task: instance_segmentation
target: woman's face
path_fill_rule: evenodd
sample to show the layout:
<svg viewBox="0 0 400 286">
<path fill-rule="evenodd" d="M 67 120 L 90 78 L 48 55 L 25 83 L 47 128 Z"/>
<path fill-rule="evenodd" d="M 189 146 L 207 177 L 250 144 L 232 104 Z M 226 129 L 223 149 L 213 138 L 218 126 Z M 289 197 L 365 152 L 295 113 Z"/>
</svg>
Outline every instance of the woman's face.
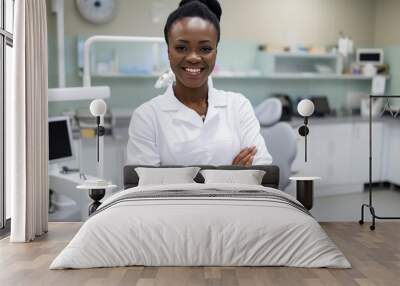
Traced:
<svg viewBox="0 0 400 286">
<path fill-rule="evenodd" d="M 207 84 L 208 77 L 214 68 L 217 54 L 217 32 L 213 24 L 203 19 L 196 17 L 186 17 L 174 23 L 171 28 L 168 35 L 168 54 L 171 68 L 175 75 L 177 80 L 185 86 L 191 88 L 197 88 Z"/>
</svg>

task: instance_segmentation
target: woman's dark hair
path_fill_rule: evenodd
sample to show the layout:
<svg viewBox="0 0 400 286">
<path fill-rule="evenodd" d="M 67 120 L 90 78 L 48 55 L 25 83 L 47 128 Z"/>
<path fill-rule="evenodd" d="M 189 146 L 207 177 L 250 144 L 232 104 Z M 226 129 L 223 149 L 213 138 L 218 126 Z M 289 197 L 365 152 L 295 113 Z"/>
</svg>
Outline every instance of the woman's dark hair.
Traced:
<svg viewBox="0 0 400 286">
<path fill-rule="evenodd" d="M 220 39 L 220 26 L 219 22 L 221 17 L 222 12 L 221 7 L 218 0 L 182 0 L 180 3 L 178 8 L 170 14 L 166 22 L 164 29 L 164 36 L 168 45 L 168 34 L 170 29 L 175 22 L 183 18 L 188 17 L 198 17 L 210 22 L 213 24 L 217 31 L 217 43 Z"/>
</svg>

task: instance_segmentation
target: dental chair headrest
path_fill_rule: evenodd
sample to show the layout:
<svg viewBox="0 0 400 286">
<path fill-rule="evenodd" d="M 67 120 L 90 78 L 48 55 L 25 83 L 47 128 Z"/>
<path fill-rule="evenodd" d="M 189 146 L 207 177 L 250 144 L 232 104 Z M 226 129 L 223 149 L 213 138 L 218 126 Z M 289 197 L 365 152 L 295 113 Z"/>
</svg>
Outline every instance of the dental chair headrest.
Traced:
<svg viewBox="0 0 400 286">
<path fill-rule="evenodd" d="M 255 114 L 259 121 L 261 126 L 270 126 L 276 123 L 280 120 L 282 113 L 282 102 L 277 98 L 269 98 L 265 100 L 260 104 L 254 108 Z"/>
</svg>

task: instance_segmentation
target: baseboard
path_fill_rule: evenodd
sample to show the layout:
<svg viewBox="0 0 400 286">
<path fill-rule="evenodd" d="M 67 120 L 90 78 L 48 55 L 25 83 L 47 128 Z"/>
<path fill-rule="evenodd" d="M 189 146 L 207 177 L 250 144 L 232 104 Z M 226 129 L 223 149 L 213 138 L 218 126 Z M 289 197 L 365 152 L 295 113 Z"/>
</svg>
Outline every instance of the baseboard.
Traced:
<svg viewBox="0 0 400 286">
<path fill-rule="evenodd" d="M 389 181 L 383 181 L 379 182 L 374 182 L 372 183 L 372 187 L 373 189 L 380 188 L 382 189 L 383 188 L 387 189 L 392 188 L 390 189 L 398 190 L 400 189 L 400 185 L 393 183 Z M 365 183 L 364 185 L 364 189 L 367 190 L 368 190 L 369 186 L 369 183 Z"/>
<path fill-rule="evenodd" d="M 10 235 L 11 221 L 11 219 L 10 218 L 5 221 L 5 225 L 3 229 L 2 227 L 0 230 L 0 239 L 2 239 Z"/>
</svg>

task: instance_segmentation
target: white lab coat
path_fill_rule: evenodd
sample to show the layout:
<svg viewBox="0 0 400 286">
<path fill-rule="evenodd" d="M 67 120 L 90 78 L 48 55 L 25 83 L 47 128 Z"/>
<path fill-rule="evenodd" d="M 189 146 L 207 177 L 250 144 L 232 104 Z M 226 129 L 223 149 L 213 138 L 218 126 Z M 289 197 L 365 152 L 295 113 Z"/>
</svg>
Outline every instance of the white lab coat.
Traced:
<svg viewBox="0 0 400 286">
<path fill-rule="evenodd" d="M 175 96 L 171 85 L 164 94 L 156 97 L 137 108 L 133 113 L 129 128 L 129 140 L 127 146 L 127 164 L 144 165 L 231 165 L 235 157 L 244 147 L 256 146 L 257 152 L 253 161 L 253 165 L 266 164 L 272 164 L 272 158 L 267 149 L 263 138 L 260 133 L 260 126 L 249 100 L 240 94 L 209 88 L 208 103 L 208 109 L 205 121 L 193 110 L 181 103 Z"/>
</svg>

